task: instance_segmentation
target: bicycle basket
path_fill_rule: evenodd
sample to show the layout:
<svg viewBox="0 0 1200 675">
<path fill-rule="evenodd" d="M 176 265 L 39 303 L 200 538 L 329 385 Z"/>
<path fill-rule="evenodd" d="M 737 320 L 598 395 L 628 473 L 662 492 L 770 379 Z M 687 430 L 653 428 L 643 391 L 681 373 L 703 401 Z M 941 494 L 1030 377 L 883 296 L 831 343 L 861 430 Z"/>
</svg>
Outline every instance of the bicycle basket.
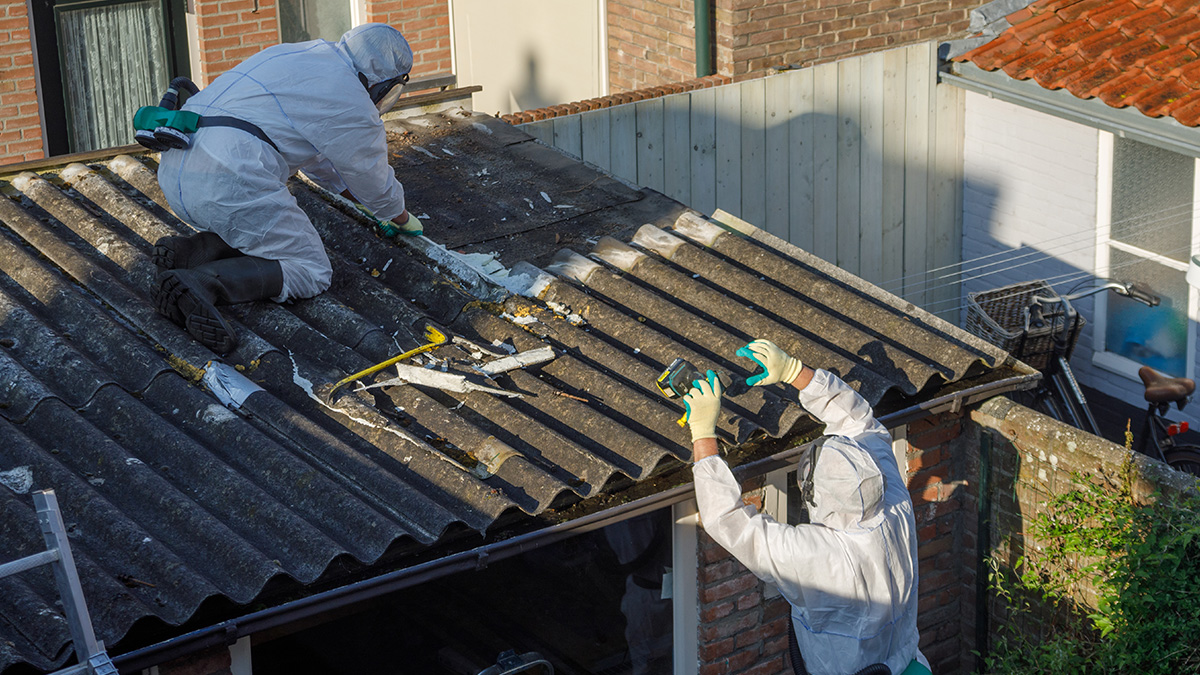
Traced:
<svg viewBox="0 0 1200 675">
<path fill-rule="evenodd" d="M 1041 328 L 1032 328 L 1023 337 L 1026 309 L 1034 295 L 1052 296 L 1056 295 L 1052 287 L 1044 281 L 1039 280 L 1006 286 L 988 291 L 968 294 L 966 330 L 971 333 L 1010 353 L 1016 358 L 1039 370 L 1045 370 L 1054 346 L 1054 335 L 1061 330 L 1066 320 L 1065 316 L 1059 316 Z M 1072 350 L 1086 321 L 1081 315 L 1076 314 L 1076 325 L 1071 327 L 1068 336 L 1068 353 Z"/>
</svg>

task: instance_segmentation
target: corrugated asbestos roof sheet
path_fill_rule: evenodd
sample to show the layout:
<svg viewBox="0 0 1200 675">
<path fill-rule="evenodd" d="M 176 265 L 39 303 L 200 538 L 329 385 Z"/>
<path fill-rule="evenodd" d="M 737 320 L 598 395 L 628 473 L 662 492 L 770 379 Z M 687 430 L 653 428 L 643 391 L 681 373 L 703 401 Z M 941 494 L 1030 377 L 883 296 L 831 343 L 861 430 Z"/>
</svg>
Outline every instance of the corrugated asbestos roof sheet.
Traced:
<svg viewBox="0 0 1200 675">
<path fill-rule="evenodd" d="M 1011 26 L 993 40 L 953 60 L 970 62 L 989 72 L 1000 69 L 1015 80 L 1033 80 L 1048 90 L 1065 89 L 1081 99 L 1097 98 L 1115 109 L 1133 106 L 1149 117 L 1171 116 L 1186 127 L 1200 126 L 1200 13 L 1200 6 L 1193 0 L 1040 0 L 1006 17 Z"/>
<path fill-rule="evenodd" d="M 165 207 L 150 158 L 122 156 L 0 179 L 0 369 L 0 562 L 43 549 L 30 493 L 47 487 L 57 490 L 99 637 L 116 650 L 151 641 L 178 632 L 174 626 L 234 616 L 248 603 L 403 565 L 412 552 L 512 523 L 534 527 L 533 516 L 682 466 L 691 451 L 687 432 L 675 424 L 682 408 L 655 393 L 653 379 L 676 355 L 744 377 L 749 369 L 732 352 L 752 337 L 767 336 L 816 365 L 836 370 L 876 402 L 890 391 L 917 399 L 950 383 L 964 384 L 1002 362 L 1004 354 L 805 253 L 772 249 L 772 237 L 734 235 L 657 193 L 630 188 L 491 118 L 463 112 L 388 122 L 395 166 L 431 240 L 476 254 L 459 256 L 427 240 L 390 241 L 377 237 L 351 209 L 297 179 L 291 188 L 324 237 L 334 268 L 333 287 L 318 298 L 287 305 L 259 302 L 231 308 L 243 340 L 225 361 L 260 388 L 233 411 L 212 394 L 220 360 L 155 311 L 147 298 L 155 272 L 149 254 L 158 237 L 187 230 Z M 482 383 L 524 395 L 518 399 L 406 386 L 340 393 L 332 404 L 324 398 L 331 382 L 421 343 L 426 319 L 469 341 L 438 348 L 436 365 L 467 373 L 505 348 L 554 347 L 557 359 Z M 69 658 L 68 636 L 48 569 L 43 569 L 0 581 L 0 669 L 24 662 L 48 670 Z M 794 402 L 757 388 L 732 398 L 721 429 L 737 441 L 813 427 Z M 488 279 L 503 281 L 534 296 L 511 295 Z"/>
</svg>

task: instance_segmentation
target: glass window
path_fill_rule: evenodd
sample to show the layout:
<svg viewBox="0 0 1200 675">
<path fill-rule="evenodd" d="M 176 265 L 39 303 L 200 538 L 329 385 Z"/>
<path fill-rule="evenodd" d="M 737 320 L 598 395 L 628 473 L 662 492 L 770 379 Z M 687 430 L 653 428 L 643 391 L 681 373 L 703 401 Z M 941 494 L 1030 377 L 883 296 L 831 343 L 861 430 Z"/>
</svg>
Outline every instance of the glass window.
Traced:
<svg viewBox="0 0 1200 675">
<path fill-rule="evenodd" d="M 1152 308 L 1114 294 L 1104 294 L 1107 307 L 1104 334 L 1105 350 L 1173 376 L 1186 376 L 1188 367 L 1189 288 L 1185 280 L 1186 266 L 1192 247 L 1194 158 L 1119 137 L 1113 143 L 1112 220 L 1108 245 L 1108 276 L 1117 280 L 1137 283 L 1162 298 L 1161 305 Z"/>
<path fill-rule="evenodd" d="M 64 92 L 67 111 L 71 151 L 80 152 L 129 144 L 134 141 L 130 121 L 139 106 L 156 104 L 169 83 L 167 48 L 162 0 L 144 0 L 132 2 L 81 5 L 61 4 L 56 8 Z M 140 39 L 114 40 L 112 36 L 144 36 Z"/>
<path fill-rule="evenodd" d="M 345 0 L 279 0 L 279 18 L 281 42 L 301 42 L 316 39 L 323 39 L 335 42 L 347 31 L 351 28 L 351 4 Z"/>
</svg>

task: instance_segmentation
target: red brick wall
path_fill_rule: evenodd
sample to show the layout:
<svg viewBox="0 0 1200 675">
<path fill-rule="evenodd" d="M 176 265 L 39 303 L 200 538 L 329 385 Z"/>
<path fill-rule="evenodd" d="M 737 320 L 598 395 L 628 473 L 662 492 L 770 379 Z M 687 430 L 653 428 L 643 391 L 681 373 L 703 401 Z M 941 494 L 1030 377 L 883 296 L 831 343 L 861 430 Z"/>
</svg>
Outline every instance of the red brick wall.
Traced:
<svg viewBox="0 0 1200 675">
<path fill-rule="evenodd" d="M 968 11 L 983 4 L 983 0 L 715 0 L 714 29 L 717 72 L 738 79 L 765 74 L 768 69 L 791 65 L 802 66 L 831 61 L 841 57 L 964 34 L 969 24 Z"/>
<path fill-rule="evenodd" d="M 225 647 L 214 647 L 201 652 L 185 656 L 158 666 L 158 675 L 231 675 L 231 658 L 229 648 Z"/>
<path fill-rule="evenodd" d="M 42 135 L 38 111 L 29 20 L 25 0 L 0 0 L 0 164 L 43 158 Z"/>
<path fill-rule="evenodd" d="M 196 19 L 199 36 L 200 72 L 192 77 L 200 86 L 204 86 L 220 75 L 255 53 L 280 41 L 275 0 L 218 0 L 196 3 Z"/>
<path fill-rule="evenodd" d="M 446 0 L 367 0 L 367 20 L 371 22 L 386 23 L 395 27 L 403 33 L 413 51 L 414 59 L 413 78 L 453 73 L 453 66 L 451 58 L 449 4 Z"/>
<path fill-rule="evenodd" d="M 920 647 L 938 675 L 970 672 L 973 667 L 976 559 L 975 531 L 977 525 L 974 494 L 977 469 L 978 427 L 964 425 L 964 414 L 945 413 L 908 426 L 908 477 L 918 529 L 919 585 L 918 627 L 921 634 Z M 701 675 L 771 675 L 792 672 L 787 654 L 787 603 L 782 598 L 762 599 L 767 588 L 702 531 L 699 536 L 698 578 L 700 622 L 698 642 Z M 761 480 L 743 484 L 746 501 L 761 508 Z"/>
<path fill-rule="evenodd" d="M 613 92 L 626 91 L 692 79 L 696 76 L 694 40 L 694 0 L 608 0 L 607 8 L 609 67 L 610 88 Z"/>
</svg>

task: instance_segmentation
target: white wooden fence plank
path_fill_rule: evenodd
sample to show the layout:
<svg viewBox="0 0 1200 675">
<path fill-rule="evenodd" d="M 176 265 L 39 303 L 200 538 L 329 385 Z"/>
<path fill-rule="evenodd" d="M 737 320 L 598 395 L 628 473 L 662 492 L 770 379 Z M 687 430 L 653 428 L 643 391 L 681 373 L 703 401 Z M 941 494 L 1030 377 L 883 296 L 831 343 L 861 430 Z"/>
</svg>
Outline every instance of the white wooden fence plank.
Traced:
<svg viewBox="0 0 1200 675">
<path fill-rule="evenodd" d="M 741 85 L 729 85 L 716 88 L 716 206 L 740 217 L 741 213 L 741 106 L 740 101 Z"/>
<path fill-rule="evenodd" d="M 784 239 L 789 239 L 789 157 L 789 124 L 792 110 L 788 75 L 782 74 L 765 78 L 765 125 L 765 170 L 764 191 L 766 212 L 763 227 L 769 232 Z"/>
<path fill-rule="evenodd" d="M 906 49 L 894 49 L 884 53 L 884 76 L 882 90 L 884 116 L 883 121 L 883 192 L 882 205 L 883 239 L 882 284 L 884 288 L 898 295 L 903 295 L 904 259 L 903 255 L 904 237 L 905 145 L 907 54 Z"/>
<path fill-rule="evenodd" d="M 859 274 L 860 224 L 859 220 L 860 210 L 861 124 L 860 120 L 861 104 L 860 59 L 846 59 L 838 62 L 838 147 L 837 170 L 837 240 L 838 244 L 837 261 L 838 266 L 854 274 Z"/>
<path fill-rule="evenodd" d="M 634 105 L 626 104 L 611 108 L 610 129 L 610 171 L 619 177 L 633 183 L 638 182 L 637 164 L 636 111 Z"/>
<path fill-rule="evenodd" d="M 814 249 L 814 180 L 815 176 L 813 155 L 814 131 L 814 81 L 812 68 L 785 73 L 789 87 L 792 115 L 788 121 L 789 175 L 789 242 L 811 253 Z"/>
<path fill-rule="evenodd" d="M 962 181 L 962 129 L 959 125 L 958 111 L 964 107 L 962 89 L 949 85 L 935 85 L 935 111 L 931 124 L 934 136 L 933 180 L 931 194 L 930 238 L 932 245 L 930 265 L 934 272 L 931 276 L 929 294 L 930 309 L 947 320 L 957 322 L 957 314 L 960 286 L 955 275 L 959 270 L 955 265 L 962 257 L 961 203 L 958 188 Z"/>
<path fill-rule="evenodd" d="M 838 86 L 838 67 L 835 62 L 814 67 L 814 145 L 813 152 L 814 174 L 814 242 L 813 253 L 825 260 L 836 264 L 838 248 L 837 213 L 837 147 L 839 119 L 837 114 Z"/>
<path fill-rule="evenodd" d="M 664 194 L 686 205 L 691 205 L 691 173 L 690 110 L 691 94 L 686 93 L 667 96 L 664 100 L 663 118 L 664 134 Z"/>
<path fill-rule="evenodd" d="M 709 88 L 692 92 L 690 117 L 691 125 L 691 206 L 702 213 L 711 214 L 716 210 L 716 169 L 717 165 L 716 142 L 716 89 Z"/>
<path fill-rule="evenodd" d="M 883 238 L 883 149 L 884 105 L 883 99 L 884 53 L 876 52 L 863 57 L 861 64 L 861 108 L 860 121 L 862 141 L 860 160 L 860 231 L 859 276 L 868 281 L 877 284 L 882 280 Z"/>
<path fill-rule="evenodd" d="M 925 289 L 928 254 L 928 189 L 930 153 L 929 116 L 932 112 L 933 76 L 932 45 L 920 44 L 908 48 L 906 108 L 905 172 L 904 263 L 905 285 L 904 298 L 923 307 L 926 301 Z"/>
<path fill-rule="evenodd" d="M 610 143 L 610 109 L 599 109 L 580 113 L 582 158 L 586 161 L 608 170 L 611 166 Z"/>
<path fill-rule="evenodd" d="M 582 157 L 582 136 L 580 119 L 578 115 L 568 115 L 552 119 L 553 139 L 554 146 L 576 157 Z"/>
<path fill-rule="evenodd" d="M 664 192 L 664 151 L 663 102 L 662 98 L 656 98 L 635 103 L 637 154 L 637 184 Z"/>
<path fill-rule="evenodd" d="M 743 83 L 741 87 L 741 209 L 741 218 L 761 228 L 765 226 L 766 215 L 765 174 L 766 165 L 765 160 L 766 146 L 765 129 L 765 82 L 761 77 Z"/>
</svg>

